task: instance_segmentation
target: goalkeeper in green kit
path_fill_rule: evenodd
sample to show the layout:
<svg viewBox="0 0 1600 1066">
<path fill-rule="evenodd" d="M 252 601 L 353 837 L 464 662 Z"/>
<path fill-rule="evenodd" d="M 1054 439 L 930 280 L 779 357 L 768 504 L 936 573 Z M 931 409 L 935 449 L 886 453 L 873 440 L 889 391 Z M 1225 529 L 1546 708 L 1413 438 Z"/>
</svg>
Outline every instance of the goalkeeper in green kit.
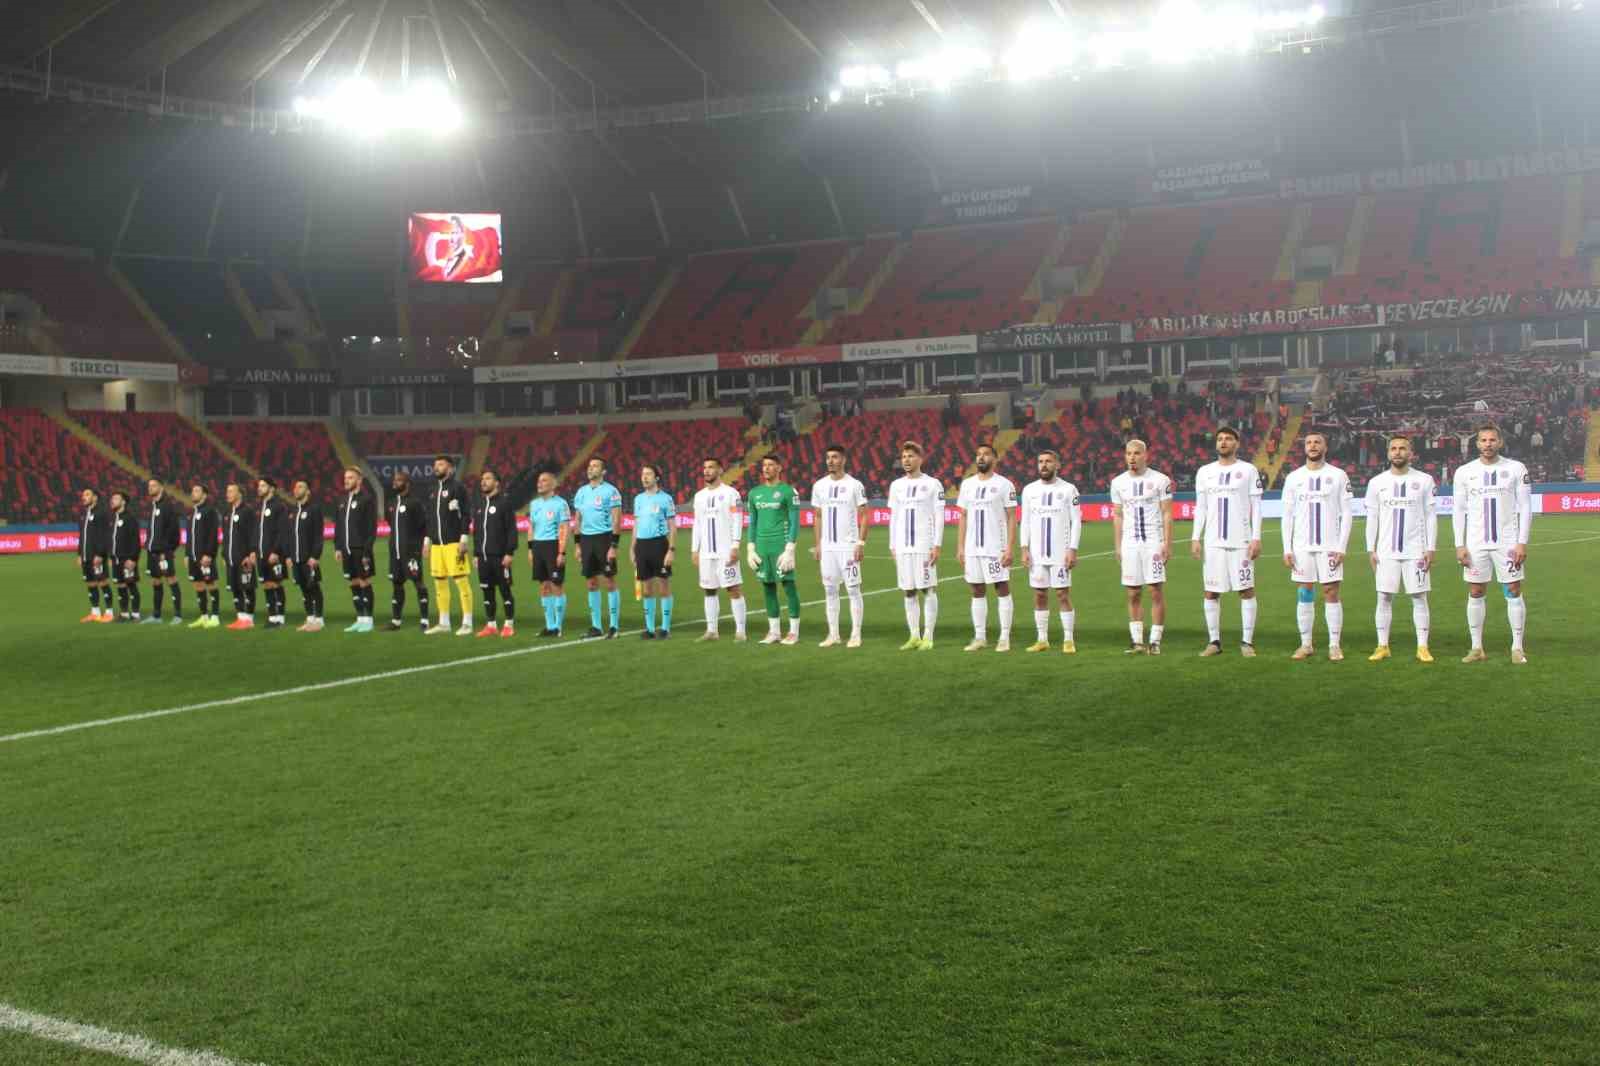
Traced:
<svg viewBox="0 0 1600 1066">
<path fill-rule="evenodd" d="M 783 465 L 777 458 L 769 456 L 761 460 L 761 484 L 749 492 L 747 506 L 751 519 L 751 535 L 747 550 L 747 562 L 763 585 L 769 633 L 760 643 L 796 645 L 799 639 L 800 600 L 795 582 L 796 546 L 800 523 L 799 505 L 794 487 L 780 481 Z M 781 582 L 786 596 L 789 616 L 789 629 L 786 636 L 781 636 L 781 617 L 778 588 Z"/>
</svg>

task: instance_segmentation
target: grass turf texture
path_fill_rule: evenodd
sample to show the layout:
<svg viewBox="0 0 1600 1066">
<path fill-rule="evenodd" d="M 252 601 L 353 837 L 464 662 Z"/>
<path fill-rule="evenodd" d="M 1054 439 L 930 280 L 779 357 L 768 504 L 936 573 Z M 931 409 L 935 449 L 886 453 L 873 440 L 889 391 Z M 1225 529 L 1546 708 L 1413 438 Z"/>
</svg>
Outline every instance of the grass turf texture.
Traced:
<svg viewBox="0 0 1600 1066">
<path fill-rule="evenodd" d="M 270 1064 L 475 1063 L 1591 1062 L 1600 1043 L 1600 917 L 1594 597 L 1600 521 L 1537 521 L 1528 584 L 1530 666 L 1511 667 L 1502 599 L 1491 589 L 1487 664 L 1465 668 L 1464 585 L 1444 559 L 1432 594 L 1435 665 L 1412 662 L 1409 609 L 1397 601 L 1393 662 L 1369 665 L 1373 590 L 1365 559 L 1351 560 L 1344 663 L 1295 663 L 1294 594 L 1268 531 L 1257 660 L 1237 656 L 1238 601 L 1226 598 L 1223 658 L 1202 661 L 1199 566 L 1184 554 L 1172 565 L 1166 657 L 1131 660 L 1108 526 L 1089 526 L 1075 583 L 1079 656 L 1027 655 L 1032 607 L 1019 581 L 1013 655 L 961 653 L 970 631 L 964 586 L 944 583 L 936 651 L 897 653 L 905 632 L 898 593 L 869 596 L 865 648 L 821 652 L 822 607 L 806 608 L 800 649 L 731 645 L 704 645 L 691 567 L 679 567 L 674 643 L 600 642 L 183 715 L 1 744 L 0 1002 Z M 538 645 L 539 597 L 518 565 L 522 635 L 510 643 L 392 634 L 238 633 L 75 625 L 86 604 L 66 556 L 0 560 L 13 611 L 0 635 L 7 687 L 2 734 Z M 95 1057 L 0 1033 L 5 1062 L 101 1062 Z M 868 591 L 894 582 L 881 530 L 869 546 Z M 588 626 L 582 583 L 572 583 L 568 633 Z M 348 621 L 348 593 L 329 585 L 330 628 Z M 802 598 L 820 598 L 814 563 L 802 559 Z M 637 628 L 638 609 L 625 590 L 624 628 Z"/>
</svg>

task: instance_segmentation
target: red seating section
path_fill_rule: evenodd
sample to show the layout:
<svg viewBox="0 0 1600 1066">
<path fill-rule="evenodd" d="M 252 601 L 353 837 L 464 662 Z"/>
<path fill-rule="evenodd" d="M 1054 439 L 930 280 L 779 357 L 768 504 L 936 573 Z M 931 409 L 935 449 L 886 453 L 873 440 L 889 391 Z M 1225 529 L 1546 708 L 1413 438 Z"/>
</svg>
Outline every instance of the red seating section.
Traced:
<svg viewBox="0 0 1600 1066">
<path fill-rule="evenodd" d="M 739 462 L 749 449 L 750 442 L 744 436 L 749 424 L 739 417 L 688 421 L 667 421 L 609 424 L 598 454 L 608 463 L 610 481 L 619 488 L 628 502 L 639 489 L 638 473 L 641 465 L 647 462 L 662 464 L 663 487 L 682 505 L 687 505 L 703 483 L 700 473 L 703 459 L 709 456 L 720 457 L 727 467 Z M 563 493 L 569 494 L 585 481 L 581 470 L 560 487 Z"/>
<path fill-rule="evenodd" d="M 133 484 L 134 479 L 40 411 L 27 408 L 0 408 L 0 516 L 12 523 L 74 523 L 81 510 L 78 497 L 83 487 L 95 488 L 104 500 L 114 488 L 142 494 L 142 489 Z"/>
<path fill-rule="evenodd" d="M 204 483 L 215 498 L 221 500 L 226 482 L 238 481 L 248 498 L 253 491 L 247 474 L 236 467 L 201 435 L 174 413 L 69 411 L 70 415 L 101 439 L 167 483 L 187 484 L 196 478 Z M 131 483 L 131 475 L 122 474 Z"/>
<path fill-rule="evenodd" d="M 171 355 L 131 301 L 94 260 L 0 250 L 0 291 L 20 291 L 35 300 L 53 325 L 50 331 L 68 353 L 171 361 Z"/>
<path fill-rule="evenodd" d="M 775 450 L 785 463 L 786 475 L 804 492 L 825 472 L 825 451 L 830 444 L 839 444 L 848 450 L 847 470 L 867 487 L 870 496 L 885 497 L 890 483 L 902 474 L 899 456 L 901 443 L 914 439 L 924 447 L 924 471 L 940 479 L 949 490 L 958 486 L 980 443 L 991 441 L 996 431 L 979 423 L 993 409 L 982 406 L 962 407 L 958 425 L 945 427 L 943 408 L 929 407 L 891 411 L 870 411 L 846 418 L 830 419 Z M 1008 469 L 1004 472 L 1016 476 L 1023 472 Z"/>
<path fill-rule="evenodd" d="M 591 427 L 576 425 L 559 425 L 555 426 L 497 429 L 492 432 L 491 443 L 486 459 L 487 466 L 495 471 L 503 482 L 533 467 L 552 468 L 557 474 L 579 452 L 591 433 Z"/>
<path fill-rule="evenodd" d="M 210 423 L 209 427 L 258 472 L 274 479 L 285 493 L 290 491 L 295 480 L 305 479 L 314 498 L 325 504 L 334 501 L 340 492 L 343 465 L 323 424 L 319 422 L 278 423 L 259 421 L 224 421 Z"/>
<path fill-rule="evenodd" d="M 464 459 L 469 453 L 475 434 L 470 430 L 440 430 L 416 429 L 412 430 L 374 430 L 363 432 L 357 444 L 362 456 L 432 456 L 438 454 L 454 455 Z"/>
</svg>

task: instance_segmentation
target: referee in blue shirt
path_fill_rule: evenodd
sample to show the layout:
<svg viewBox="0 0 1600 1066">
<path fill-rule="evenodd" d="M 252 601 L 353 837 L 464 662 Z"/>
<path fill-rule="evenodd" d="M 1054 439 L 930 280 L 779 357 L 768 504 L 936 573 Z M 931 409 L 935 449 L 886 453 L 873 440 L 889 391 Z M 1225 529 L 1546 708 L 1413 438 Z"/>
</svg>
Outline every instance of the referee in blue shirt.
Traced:
<svg viewBox="0 0 1600 1066">
<path fill-rule="evenodd" d="M 643 491 L 634 497 L 633 514 L 635 520 L 632 559 L 636 577 L 643 585 L 644 628 L 642 638 L 648 640 L 669 638 L 672 610 L 671 579 L 674 554 L 675 505 L 672 497 L 660 488 L 658 468 L 653 464 L 644 464 L 641 470 L 640 480 Z M 661 611 L 660 626 L 656 625 L 655 608 L 659 602 Z"/>
<path fill-rule="evenodd" d="M 545 626 L 542 636 L 548 637 L 559 636 L 564 622 L 566 600 L 563 586 L 572 513 L 566 501 L 556 493 L 557 482 L 554 474 L 547 471 L 540 474 L 537 480 L 537 494 L 529 506 L 530 530 L 529 555 L 534 581 L 540 584 L 542 602 L 545 612 Z"/>
<path fill-rule="evenodd" d="M 619 632 L 620 597 L 616 585 L 617 560 L 622 498 L 617 488 L 605 480 L 606 464 L 600 457 L 590 458 L 587 467 L 588 483 L 578 490 L 573 501 L 578 529 L 581 572 L 586 581 L 592 625 L 587 637 L 615 639 Z M 609 628 L 603 624 L 600 590 L 603 586 L 607 594 L 609 613 Z"/>
</svg>

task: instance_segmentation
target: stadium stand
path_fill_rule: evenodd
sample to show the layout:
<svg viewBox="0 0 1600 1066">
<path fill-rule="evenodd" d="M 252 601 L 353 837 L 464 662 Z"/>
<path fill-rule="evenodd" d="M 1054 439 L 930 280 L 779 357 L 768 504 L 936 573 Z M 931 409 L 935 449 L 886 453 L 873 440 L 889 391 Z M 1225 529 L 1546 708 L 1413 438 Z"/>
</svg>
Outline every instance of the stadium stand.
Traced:
<svg viewBox="0 0 1600 1066">
<path fill-rule="evenodd" d="M 170 413 L 71 410 L 68 414 L 103 441 L 167 483 L 185 484 L 198 478 L 218 500 L 227 481 L 238 481 L 248 496 L 252 495 L 249 472 L 240 469 L 178 415 Z M 132 476 L 121 475 L 131 482 Z"/>
<path fill-rule="evenodd" d="M 38 303 L 48 322 L 47 334 L 64 353 L 114 353 L 122 357 L 171 362 L 172 355 L 128 297 L 94 259 L 0 249 L 0 291 L 20 292 Z"/>
<path fill-rule="evenodd" d="M 609 464 L 611 480 L 629 501 L 638 488 L 638 467 L 645 462 L 661 463 L 663 488 L 672 494 L 680 506 L 688 504 L 702 483 L 700 472 L 703 459 L 709 456 L 721 457 L 726 466 L 733 466 L 749 451 L 750 442 L 745 435 L 750 423 L 740 418 L 613 423 L 605 425 L 606 435 L 597 453 Z M 576 470 L 564 481 L 560 491 L 569 494 L 584 482 L 584 471 Z"/>
<path fill-rule="evenodd" d="M 446 429 L 413 429 L 409 430 L 368 430 L 360 434 L 356 445 L 362 456 L 432 456 L 442 454 L 466 457 L 471 449 L 475 434 L 470 430 Z"/>
<path fill-rule="evenodd" d="M 590 427 L 574 425 L 497 429 L 493 430 L 485 464 L 495 470 L 500 478 L 507 483 L 520 474 L 531 469 L 550 469 L 557 473 L 578 453 L 591 434 Z"/>
<path fill-rule="evenodd" d="M 257 471 L 276 480 L 281 490 L 287 493 L 296 479 L 305 479 L 315 499 L 325 504 L 336 500 L 341 482 L 343 465 L 323 423 L 316 422 L 218 421 L 209 424 L 209 428 Z"/>
<path fill-rule="evenodd" d="M 848 470 L 866 486 L 870 496 L 885 497 L 890 483 L 901 475 L 899 453 L 902 442 L 913 439 L 924 446 L 924 471 L 940 479 L 949 491 L 960 483 L 979 443 L 992 443 L 997 433 L 982 422 L 993 410 L 986 406 L 963 406 L 953 420 L 943 406 L 868 412 L 846 417 L 827 418 L 790 441 L 779 443 L 775 450 L 800 488 L 806 491 L 825 470 L 825 452 L 828 445 L 838 443 L 849 452 Z M 1002 456 L 1001 467 L 1008 475 L 1019 476 L 1026 467 L 1018 467 L 1017 455 Z"/>
<path fill-rule="evenodd" d="M 80 510 L 78 495 L 85 486 L 97 489 L 104 498 L 115 487 L 134 492 L 133 478 L 41 411 L 29 408 L 0 408 L 0 520 L 7 524 L 35 523 L 44 524 L 73 523 Z"/>
<path fill-rule="evenodd" d="M 242 317 L 224 281 L 220 264 L 208 261 L 164 260 L 125 258 L 118 261 L 118 267 L 172 332 L 177 335 L 194 354 L 210 357 L 226 355 L 229 350 L 254 339 L 250 327 Z"/>
</svg>

